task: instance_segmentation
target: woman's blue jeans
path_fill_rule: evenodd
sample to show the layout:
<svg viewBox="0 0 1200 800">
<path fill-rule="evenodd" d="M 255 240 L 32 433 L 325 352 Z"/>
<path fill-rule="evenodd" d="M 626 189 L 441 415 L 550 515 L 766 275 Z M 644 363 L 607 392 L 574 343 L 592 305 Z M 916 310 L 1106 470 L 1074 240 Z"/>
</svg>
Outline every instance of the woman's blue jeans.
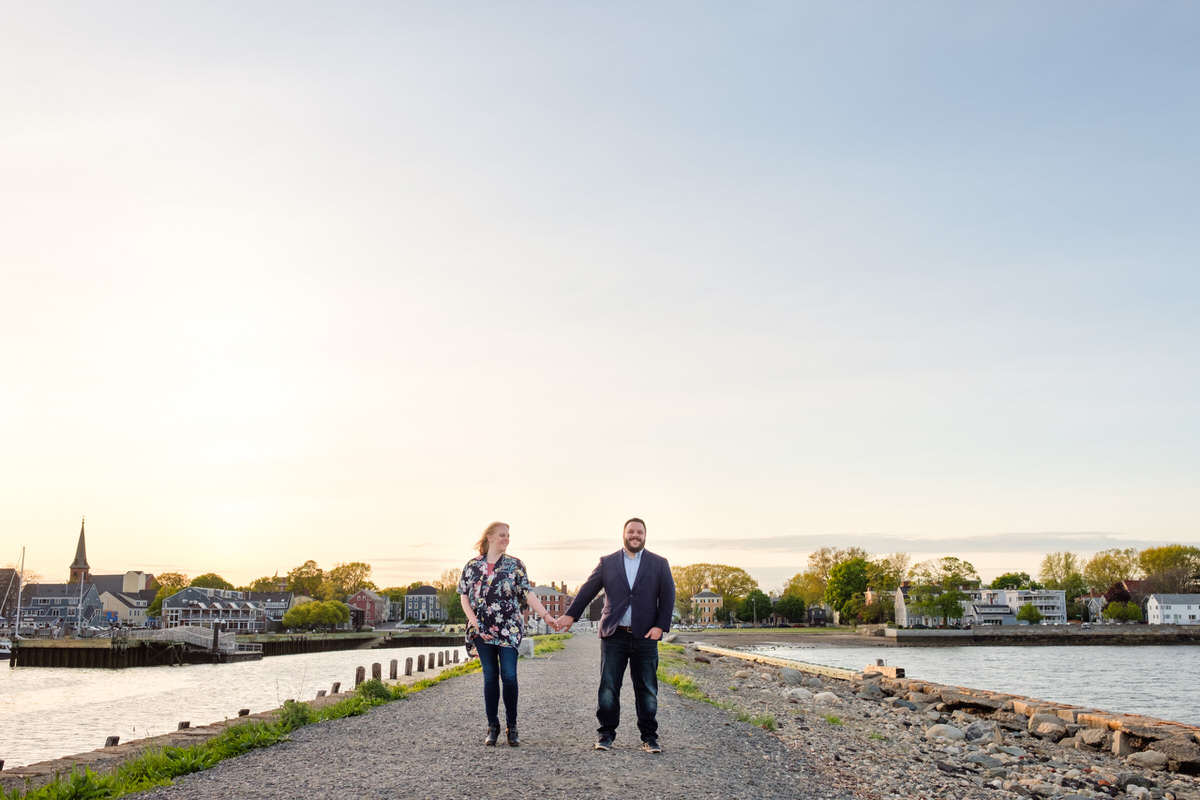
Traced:
<svg viewBox="0 0 1200 800">
<path fill-rule="evenodd" d="M 499 727 L 498 707 L 502 693 L 504 703 L 507 727 L 516 729 L 518 696 L 517 669 L 518 653 L 516 647 L 500 646 L 476 637 L 475 645 L 482 666 L 485 710 L 489 727 Z"/>
</svg>

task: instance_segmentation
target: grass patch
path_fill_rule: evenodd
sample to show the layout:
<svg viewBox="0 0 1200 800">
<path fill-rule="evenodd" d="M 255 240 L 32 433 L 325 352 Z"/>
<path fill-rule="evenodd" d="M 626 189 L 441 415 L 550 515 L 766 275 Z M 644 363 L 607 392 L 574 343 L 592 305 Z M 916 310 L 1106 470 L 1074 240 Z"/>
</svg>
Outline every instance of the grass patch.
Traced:
<svg viewBox="0 0 1200 800">
<path fill-rule="evenodd" d="M 832 725 L 839 726 L 843 725 L 843 721 L 835 715 L 831 714 L 825 714 L 823 717 L 826 722 Z"/>
<path fill-rule="evenodd" d="M 773 731 L 777 729 L 777 723 L 773 715 L 752 715 L 746 712 L 738 711 L 734 713 L 738 721 L 745 722 L 754 725 L 768 731 Z"/>
<path fill-rule="evenodd" d="M 889 737 L 883 735 L 877 732 L 871 732 L 868 736 L 869 739 L 881 741 L 886 743 L 890 741 Z"/>
</svg>

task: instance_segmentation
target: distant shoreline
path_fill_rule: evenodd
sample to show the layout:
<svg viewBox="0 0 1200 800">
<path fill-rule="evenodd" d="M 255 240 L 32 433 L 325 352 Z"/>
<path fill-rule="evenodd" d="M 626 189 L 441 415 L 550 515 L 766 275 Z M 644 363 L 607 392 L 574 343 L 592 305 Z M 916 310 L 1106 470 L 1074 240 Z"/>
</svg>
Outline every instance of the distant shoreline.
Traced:
<svg viewBox="0 0 1200 800">
<path fill-rule="evenodd" d="M 950 629 L 858 629 L 754 629 L 681 631 L 675 636 L 677 642 L 704 643 L 731 648 L 774 643 L 837 646 L 925 647 L 957 646 L 1119 646 L 1200 644 L 1200 626 L 1117 626 L 1100 626 L 1085 630 L 1075 625 L 1067 627 L 1049 627 L 1037 626 L 970 630 Z"/>
</svg>

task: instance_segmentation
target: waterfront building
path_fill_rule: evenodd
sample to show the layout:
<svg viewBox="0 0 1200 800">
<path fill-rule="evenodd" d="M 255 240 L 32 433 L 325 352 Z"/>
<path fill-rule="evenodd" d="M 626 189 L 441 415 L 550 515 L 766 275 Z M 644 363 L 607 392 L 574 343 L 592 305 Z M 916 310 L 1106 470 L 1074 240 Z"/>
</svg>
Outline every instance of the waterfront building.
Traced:
<svg viewBox="0 0 1200 800">
<path fill-rule="evenodd" d="M 213 627 L 219 625 L 223 630 L 242 633 L 258 633 L 266 631 L 266 615 L 261 603 L 247 599 L 241 591 L 196 587 L 187 587 L 166 598 L 162 605 L 162 623 L 164 628 L 187 626 Z"/>
<path fill-rule="evenodd" d="M 56 584 L 36 584 L 28 587 L 24 593 L 24 604 L 20 611 L 21 626 L 32 624 L 33 629 L 71 630 L 99 625 L 103 620 L 103 606 L 95 586 L 90 583 L 60 583 Z"/>
<path fill-rule="evenodd" d="M 81 522 L 81 529 L 77 545 L 77 549 L 75 557 L 70 567 L 69 583 L 74 583 L 79 584 L 88 582 L 90 579 L 90 568 L 87 562 L 84 527 L 85 517 Z"/>
<path fill-rule="evenodd" d="M 984 603 L 986 602 L 963 602 L 964 610 L 962 621 L 962 625 L 981 626 L 1000 626 L 1015 625 L 1017 621 L 1014 610 L 1006 604 Z"/>
<path fill-rule="evenodd" d="M 360 624 L 374 627 L 387 620 L 388 603 L 387 599 L 368 589 L 361 589 L 346 600 L 347 604 L 353 611 L 357 610 L 361 614 L 362 620 Z"/>
<path fill-rule="evenodd" d="M 549 586 L 543 585 L 534 585 L 532 591 L 538 598 L 549 614 L 555 617 L 560 616 L 565 613 L 570 603 L 573 599 L 566 591 L 565 581 L 560 588 L 553 581 Z M 522 612 L 526 623 L 533 617 L 532 609 L 527 608 Z"/>
<path fill-rule="evenodd" d="M 266 627 L 268 631 L 277 631 L 283 629 L 282 620 L 286 612 L 296 605 L 300 604 L 301 598 L 288 591 L 279 590 L 270 592 L 245 592 L 245 598 L 260 605 L 264 611 Z M 311 598 L 303 597 L 302 602 L 309 602 Z"/>
<path fill-rule="evenodd" d="M 148 588 L 153 581 L 153 575 L 138 571 L 129 571 L 118 575 L 94 575 L 91 580 L 97 588 L 103 608 L 104 620 L 105 624 L 138 627 L 146 626 L 148 622 L 147 611 L 156 596 L 156 590 Z"/>
<path fill-rule="evenodd" d="M 716 611 L 723 607 L 723 597 L 707 588 L 690 597 L 692 608 L 692 616 L 694 623 L 707 625 L 717 623 Z"/>
<path fill-rule="evenodd" d="M 1200 625 L 1200 594 L 1150 594 L 1146 600 L 1146 620 L 1148 624 Z"/>
<path fill-rule="evenodd" d="M 445 612 L 440 603 L 440 599 L 435 588 L 429 585 L 425 585 L 407 593 L 405 597 L 404 610 L 405 619 L 410 619 L 420 622 L 441 622 L 445 620 Z"/>
<path fill-rule="evenodd" d="M 983 589 L 973 585 L 963 586 L 958 589 L 966 597 L 960 602 L 964 609 L 961 617 L 945 620 L 941 617 L 916 610 L 909 599 L 911 586 L 905 582 L 895 596 L 896 622 L 898 627 L 911 627 L 918 625 L 937 627 L 945 622 L 949 624 L 996 625 L 1016 624 L 1016 617 L 1022 606 L 1031 605 L 1041 613 L 1043 624 L 1063 624 L 1067 623 L 1066 608 L 1066 594 L 1064 590 L 1033 589 Z"/>
</svg>

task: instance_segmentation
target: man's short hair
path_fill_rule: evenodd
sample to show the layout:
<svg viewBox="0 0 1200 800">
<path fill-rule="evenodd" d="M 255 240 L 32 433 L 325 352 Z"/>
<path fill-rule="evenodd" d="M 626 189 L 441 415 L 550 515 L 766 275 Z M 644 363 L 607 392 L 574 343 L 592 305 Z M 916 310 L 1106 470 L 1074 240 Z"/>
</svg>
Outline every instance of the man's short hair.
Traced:
<svg viewBox="0 0 1200 800">
<path fill-rule="evenodd" d="M 638 522 L 642 525 L 644 530 L 646 530 L 646 523 L 640 518 L 635 517 L 631 518 L 624 523 L 622 530 L 624 531 L 630 523 L 634 522 Z"/>
</svg>

